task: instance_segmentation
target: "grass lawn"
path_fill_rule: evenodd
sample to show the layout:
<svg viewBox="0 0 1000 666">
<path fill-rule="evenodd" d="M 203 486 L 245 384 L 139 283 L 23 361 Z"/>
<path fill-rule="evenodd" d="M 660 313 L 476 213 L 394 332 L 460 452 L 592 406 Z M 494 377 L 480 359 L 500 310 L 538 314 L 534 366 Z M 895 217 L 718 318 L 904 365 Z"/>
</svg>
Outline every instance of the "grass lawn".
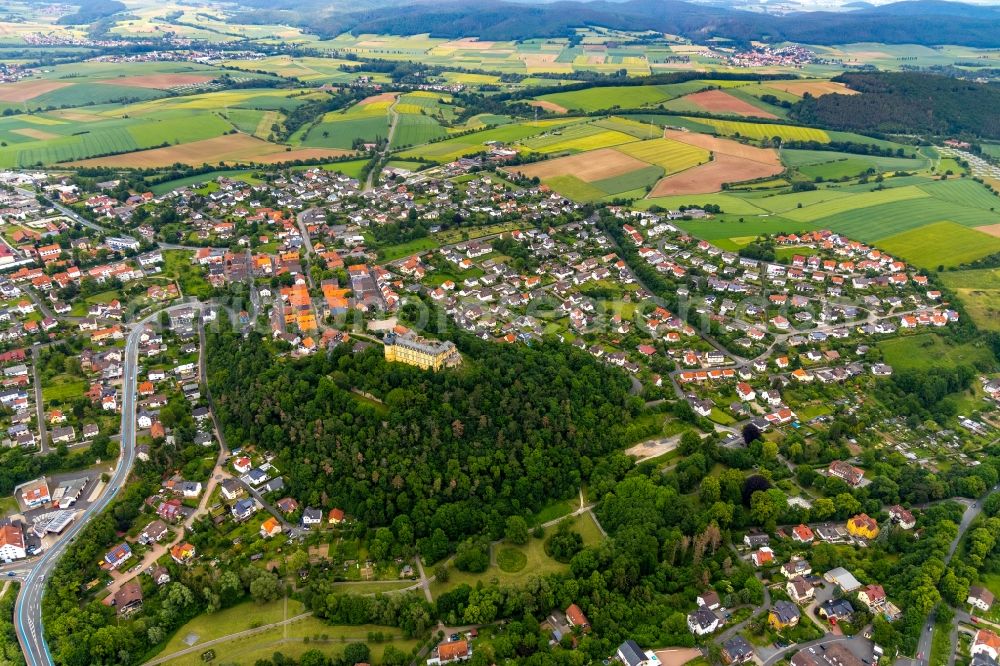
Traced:
<svg viewBox="0 0 1000 666">
<path fill-rule="evenodd" d="M 474 587 L 478 581 L 489 582 L 495 580 L 502 584 L 514 585 L 521 584 L 531 577 L 565 570 L 569 567 L 549 557 L 544 550 L 544 540 L 531 537 L 526 545 L 520 546 L 500 544 L 497 559 L 499 564 L 501 559 L 510 566 L 519 558 L 509 551 L 515 551 L 524 557 L 525 565 L 516 572 L 507 572 L 500 566 L 492 566 L 480 574 L 462 572 L 449 565 L 449 580 L 444 583 L 437 581 L 431 582 L 431 591 L 435 597 L 464 583 Z M 592 545 L 597 543 L 603 538 L 590 513 L 567 519 L 571 520 L 573 529 L 581 534 L 585 545 Z M 557 528 L 553 527 L 546 529 L 547 535 Z"/>
<path fill-rule="evenodd" d="M 313 617 L 308 617 L 285 626 L 272 628 L 250 636 L 220 643 L 211 647 L 219 663 L 254 663 L 260 659 L 268 659 L 278 650 L 288 657 L 297 658 L 310 649 L 318 649 L 328 656 L 341 655 L 347 642 L 366 642 L 369 632 L 382 632 L 388 639 L 383 645 L 370 645 L 375 663 L 380 663 L 386 645 L 390 644 L 409 654 L 419 641 L 403 639 L 398 629 L 374 625 L 342 626 L 333 626 Z M 166 662 L 172 666 L 200 666 L 204 663 L 201 658 L 202 650 L 197 650 L 191 653 Z M 188 627 L 193 623 L 210 619 L 214 615 L 204 615 L 197 618 L 180 629 L 171 643 L 178 642 L 183 650 L 186 646 L 180 640 L 189 633 Z M 162 654 L 168 654 L 176 650 L 169 650 Z M 244 604 L 234 608 L 241 608 Z"/>
<path fill-rule="evenodd" d="M 497 561 L 501 570 L 508 573 L 515 573 L 524 569 L 527 564 L 527 555 L 521 550 L 511 546 L 501 547 L 497 555 Z"/>
<path fill-rule="evenodd" d="M 206 298 L 212 293 L 212 287 L 202 275 L 198 269 L 190 264 L 194 252 L 179 250 L 168 250 L 163 252 L 164 260 L 164 274 L 177 279 L 184 296 L 194 296 L 200 298 Z"/>
<path fill-rule="evenodd" d="M 19 507 L 13 496 L 9 497 L 4 497 L 0 498 L 0 516 L 7 516 L 19 512 Z"/>
<path fill-rule="evenodd" d="M 68 375 L 58 375 L 50 380 L 44 381 L 42 392 L 44 401 L 48 402 L 54 400 L 58 400 L 63 401 L 72 399 L 83 395 L 87 388 L 87 382 Z"/>
<path fill-rule="evenodd" d="M 414 581 L 404 580 L 398 581 L 377 581 L 350 583 L 332 583 L 333 589 L 339 593 L 359 595 L 363 595 L 381 593 L 387 593 L 409 587 L 414 584 Z"/>
<path fill-rule="evenodd" d="M 555 502 L 548 505 L 527 520 L 529 526 L 533 527 L 537 525 L 545 523 L 573 512 L 578 506 L 577 501 L 568 499 Z"/>
<path fill-rule="evenodd" d="M 992 355 L 987 347 L 971 343 L 956 345 L 948 342 L 933 332 L 915 335 L 894 338 L 880 343 L 878 347 L 882 350 L 885 362 L 897 370 L 917 368 L 922 369 L 936 367 L 952 367 L 964 364 L 974 366 L 978 363 L 993 364 Z"/>
<path fill-rule="evenodd" d="M 304 612 L 304 605 L 300 602 L 289 599 L 286 607 L 284 599 L 261 605 L 251 602 L 244 602 L 212 614 L 200 615 L 182 626 L 164 648 L 162 655 L 188 648 L 183 639 L 191 633 L 198 634 L 198 642 L 201 643 L 234 633 L 280 621 Z"/>
<path fill-rule="evenodd" d="M 437 248 L 438 244 L 433 238 L 425 237 L 397 245 L 385 247 L 378 250 L 379 258 L 383 261 L 391 261 Z"/>
</svg>

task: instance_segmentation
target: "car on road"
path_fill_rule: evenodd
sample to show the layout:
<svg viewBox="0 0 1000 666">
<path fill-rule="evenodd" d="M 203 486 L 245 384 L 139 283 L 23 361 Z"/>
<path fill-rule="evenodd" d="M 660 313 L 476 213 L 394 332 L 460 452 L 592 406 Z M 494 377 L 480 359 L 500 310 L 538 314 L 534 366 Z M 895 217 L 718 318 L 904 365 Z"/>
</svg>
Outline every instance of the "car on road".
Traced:
<svg viewBox="0 0 1000 666">
<path fill-rule="evenodd" d="M 12 571 L 10 572 L 8 572 L 7 575 L 9 577 L 15 577 L 16 575 L 16 573 Z"/>
</svg>

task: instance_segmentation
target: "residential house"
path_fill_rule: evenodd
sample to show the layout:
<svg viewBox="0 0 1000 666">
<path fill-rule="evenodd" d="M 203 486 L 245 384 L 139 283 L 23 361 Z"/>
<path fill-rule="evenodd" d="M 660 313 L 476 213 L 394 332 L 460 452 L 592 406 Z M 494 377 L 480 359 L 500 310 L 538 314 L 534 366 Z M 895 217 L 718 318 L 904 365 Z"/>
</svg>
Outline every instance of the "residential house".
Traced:
<svg viewBox="0 0 1000 666">
<path fill-rule="evenodd" d="M 265 538 L 270 538 L 281 533 L 282 529 L 281 525 L 277 519 L 272 516 L 261 524 L 260 531 L 261 536 Z"/>
<path fill-rule="evenodd" d="M 870 584 L 861 589 L 858 593 L 858 601 L 865 605 L 870 611 L 875 612 L 885 604 L 887 599 L 884 589 L 881 585 L 874 584 Z"/>
<path fill-rule="evenodd" d="M 175 545 L 171 548 L 170 553 L 173 560 L 179 564 L 184 564 L 195 556 L 195 547 L 191 544 L 185 541 L 184 543 Z"/>
<path fill-rule="evenodd" d="M 985 655 L 996 661 L 1000 656 L 1000 636 L 986 629 L 981 629 L 976 632 L 970 651 L 973 658 L 977 655 Z"/>
<path fill-rule="evenodd" d="M 652 666 L 660 663 L 652 652 L 643 651 L 637 643 L 633 639 L 628 639 L 618 647 L 615 656 L 624 666 Z"/>
<path fill-rule="evenodd" d="M 581 631 L 585 633 L 590 631 L 590 626 L 589 621 L 578 605 L 574 603 L 569 606 L 566 610 L 566 617 L 571 627 L 579 627 Z"/>
<path fill-rule="evenodd" d="M 774 552 L 770 547 L 766 546 L 760 548 L 751 555 L 751 560 L 756 567 L 760 567 L 765 566 L 773 562 L 774 558 Z"/>
<path fill-rule="evenodd" d="M 817 610 L 819 616 L 825 619 L 833 625 L 835 625 L 839 622 L 849 620 L 853 615 L 854 609 L 850 602 L 844 598 L 830 599 L 820 604 Z"/>
<path fill-rule="evenodd" d="M 722 657 L 726 664 L 743 664 L 752 661 L 754 654 L 753 646 L 742 636 L 738 634 L 723 642 L 722 647 Z"/>
<path fill-rule="evenodd" d="M 915 525 L 915 519 L 912 513 L 899 505 L 894 505 L 889 508 L 889 515 L 891 520 L 897 524 L 903 529 L 906 530 L 912 529 Z"/>
<path fill-rule="evenodd" d="M 874 539 L 879 534 L 879 527 L 877 521 L 863 513 L 850 518 L 847 523 L 847 530 L 853 536 L 866 539 Z"/>
<path fill-rule="evenodd" d="M 687 615 L 687 623 L 690 631 L 697 636 L 701 636 L 709 634 L 715 631 L 719 626 L 719 620 L 716 614 L 704 607 L 702 607 Z"/>
<path fill-rule="evenodd" d="M 104 555 L 104 560 L 110 569 L 115 569 L 132 556 L 131 548 L 128 544 L 123 542 L 113 548 Z"/>
<path fill-rule="evenodd" d="M 814 586 L 800 576 L 798 576 L 786 582 L 786 590 L 793 601 L 800 604 L 812 599 L 814 596 Z"/>
<path fill-rule="evenodd" d="M 713 590 L 708 590 L 699 594 L 699 595 L 696 599 L 697 606 L 707 608 L 711 610 L 715 610 L 720 607 L 720 599 L 718 593 Z"/>
<path fill-rule="evenodd" d="M 796 626 L 800 619 L 800 611 L 796 605 L 788 601 L 782 600 L 778 600 L 774 604 L 768 615 L 768 622 L 771 627 L 778 630 Z"/>
<path fill-rule="evenodd" d="M 435 649 L 431 658 L 427 660 L 428 666 L 436 666 L 468 660 L 472 655 L 472 650 L 467 640 L 460 640 L 441 643 Z"/>
<path fill-rule="evenodd" d="M 838 567 L 827 571 L 824 575 L 824 579 L 828 582 L 838 585 L 845 593 L 853 592 L 861 587 L 861 583 L 849 571 L 842 567 Z"/>
<path fill-rule="evenodd" d="M 155 520 L 146 526 L 140 534 L 138 539 L 140 543 L 147 545 L 158 542 L 168 533 L 169 529 L 165 523 L 159 520 Z"/>
<path fill-rule="evenodd" d="M 842 461 L 836 460 L 831 462 L 828 468 L 829 474 L 843 480 L 849 485 L 853 487 L 859 486 L 864 477 L 864 470 Z"/>
<path fill-rule="evenodd" d="M 131 580 L 123 585 L 114 595 L 112 599 L 112 603 L 115 607 L 119 616 L 126 616 L 132 614 L 141 608 L 143 599 L 142 594 L 141 587 L 136 580 Z"/>
<path fill-rule="evenodd" d="M 967 603 L 984 612 L 989 611 L 994 601 L 994 594 L 985 588 L 980 586 L 970 586 L 967 598 Z"/>
<path fill-rule="evenodd" d="M 9 563 L 26 557 L 26 549 L 23 531 L 20 526 L 9 523 L 0 527 L 0 560 Z"/>
<path fill-rule="evenodd" d="M 792 539 L 801 543 L 811 543 L 815 538 L 812 530 L 806 524 L 800 524 L 792 530 Z"/>
</svg>

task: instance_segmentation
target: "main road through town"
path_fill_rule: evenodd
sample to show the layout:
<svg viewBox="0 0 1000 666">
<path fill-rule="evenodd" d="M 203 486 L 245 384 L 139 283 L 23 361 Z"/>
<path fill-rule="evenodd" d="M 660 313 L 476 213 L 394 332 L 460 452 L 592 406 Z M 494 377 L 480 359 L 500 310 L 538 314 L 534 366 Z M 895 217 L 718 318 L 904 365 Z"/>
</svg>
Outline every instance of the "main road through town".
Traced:
<svg viewBox="0 0 1000 666">
<path fill-rule="evenodd" d="M 102 512 L 119 493 L 130 473 L 135 460 L 137 378 L 138 366 L 138 349 L 141 333 L 145 325 L 157 320 L 163 310 L 158 310 L 136 324 L 127 338 L 123 384 L 121 431 L 121 453 L 116 467 L 101 498 L 89 506 L 74 522 L 70 530 L 41 557 L 24 580 L 15 607 L 14 622 L 17 635 L 28 666 L 40 666 L 54 663 L 43 634 L 41 604 L 46 580 L 69 545 L 90 519 Z M 184 307 L 200 307 L 198 303 L 183 303 L 166 308 L 167 311 Z"/>
</svg>

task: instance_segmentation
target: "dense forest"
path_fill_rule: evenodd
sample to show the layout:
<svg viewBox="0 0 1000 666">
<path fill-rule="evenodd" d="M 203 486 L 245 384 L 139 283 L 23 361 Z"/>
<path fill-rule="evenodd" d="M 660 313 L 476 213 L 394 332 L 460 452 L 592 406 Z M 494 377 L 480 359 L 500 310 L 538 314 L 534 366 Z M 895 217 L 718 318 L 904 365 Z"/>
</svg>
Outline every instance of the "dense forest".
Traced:
<svg viewBox="0 0 1000 666">
<path fill-rule="evenodd" d="M 467 338 L 462 344 L 465 362 L 459 369 L 432 374 L 406 365 L 385 363 L 379 346 L 357 354 L 344 345 L 331 353 L 277 363 L 265 340 L 253 334 L 245 340 L 229 330 L 209 336 L 209 381 L 229 446 L 254 445 L 275 452 L 292 494 L 305 505 L 341 508 L 370 526 L 386 525 L 402 514 L 410 518 L 421 551 L 432 562 L 447 552 L 449 542 L 484 532 L 499 537 L 507 515 L 529 515 L 553 499 L 573 497 L 601 458 L 637 437 L 629 426 L 644 407 L 641 399 L 628 396 L 629 380 L 621 373 L 601 365 L 587 355 L 563 345 L 501 346 Z M 352 391 L 377 397 L 373 401 Z"/>
<path fill-rule="evenodd" d="M 359 10 L 353 4 L 344 11 L 331 11 L 328 2 L 279 3 L 283 10 L 276 11 L 270 1 L 244 0 L 242 4 L 252 9 L 239 16 L 240 22 L 296 21 L 329 38 L 345 32 L 411 35 L 429 33 L 434 37 L 455 38 L 474 36 L 490 40 L 513 40 L 574 35 L 576 27 L 599 26 L 621 30 L 666 32 L 699 41 L 721 37 L 745 44 L 755 40 L 827 44 L 866 42 L 967 45 L 986 48 L 1000 45 L 996 23 L 1000 14 L 993 8 L 929 0 L 862 9 L 850 12 L 801 12 L 785 15 L 762 14 L 676 0 L 629 0 L 625 2 L 596 1 L 590 2 L 566 1 L 532 5 L 508 2 L 489 2 L 401 3 L 401 7 L 381 4 Z"/>
<path fill-rule="evenodd" d="M 817 98 L 807 97 L 793 107 L 792 116 L 799 121 L 837 129 L 871 132 L 929 133 L 943 135 L 969 135 L 987 138 L 1000 138 L 1000 115 L 995 110 L 1000 107 L 1000 86 L 976 83 L 940 76 L 918 73 L 845 73 L 834 79 L 863 94 L 857 95 L 825 95 Z"/>
</svg>

